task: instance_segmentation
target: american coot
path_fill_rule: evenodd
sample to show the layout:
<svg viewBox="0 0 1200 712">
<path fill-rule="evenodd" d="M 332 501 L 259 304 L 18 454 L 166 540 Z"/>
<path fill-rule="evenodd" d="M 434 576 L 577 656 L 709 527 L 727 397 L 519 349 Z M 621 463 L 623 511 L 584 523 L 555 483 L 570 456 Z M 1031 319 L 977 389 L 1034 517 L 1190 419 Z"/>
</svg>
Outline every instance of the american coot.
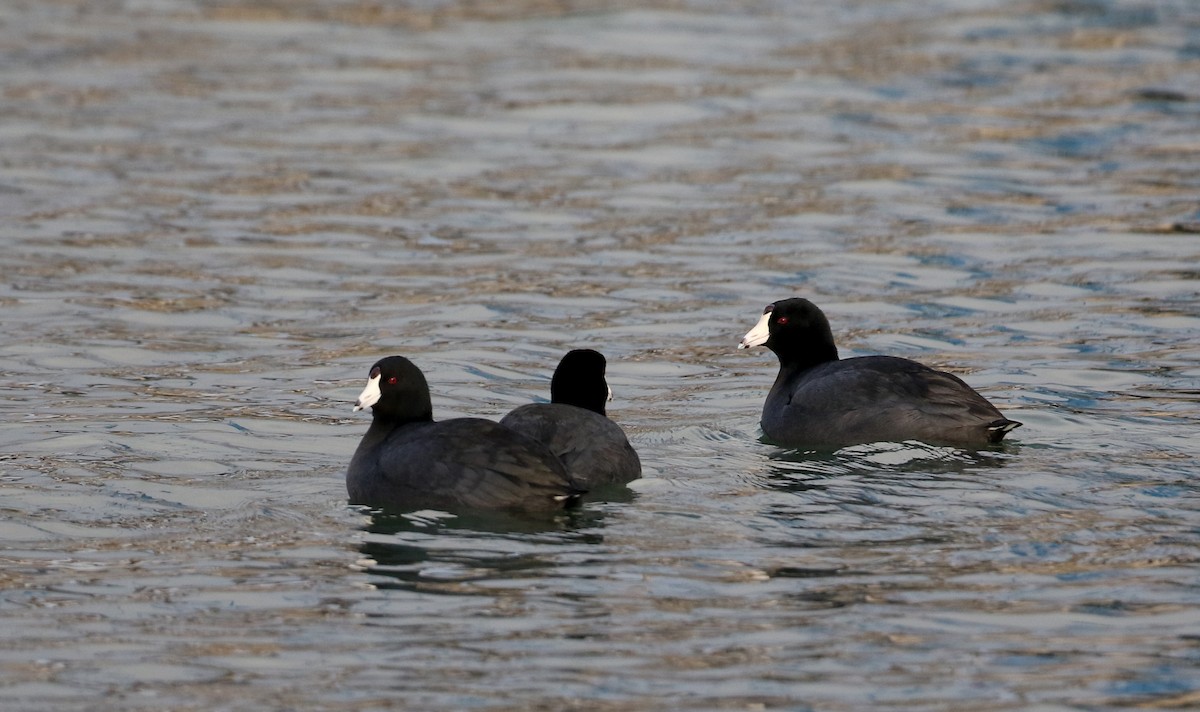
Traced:
<svg viewBox="0 0 1200 712">
<path fill-rule="evenodd" d="M 768 439 L 784 447 L 833 448 L 870 442 L 916 440 L 928 443 L 971 447 L 996 443 L 1021 423 L 1005 418 L 1001 412 L 959 378 L 901 357 L 871 356 L 840 360 L 828 321 L 820 309 L 804 298 L 791 298 L 767 306 L 757 324 L 743 337 L 738 349 L 764 344 L 779 357 L 780 370 L 763 408 L 761 426 Z"/>
<path fill-rule="evenodd" d="M 559 509 L 577 502 L 582 493 L 568 475 L 562 463 L 541 443 L 486 419 L 462 418 L 434 422 L 429 389 L 423 373 L 405 357 L 393 356 L 378 361 L 370 370 L 368 381 L 353 409 L 373 408 L 373 420 L 352 458 L 347 473 L 347 487 L 351 503 L 399 511 L 435 509 L 457 512 L 476 510 L 545 511 Z"/>
<path fill-rule="evenodd" d="M 545 444 L 563 463 L 573 479 L 582 486 L 590 489 L 613 484 L 624 484 L 641 476 L 640 460 L 621 428 L 606 416 L 605 405 L 611 394 L 605 379 L 606 359 L 600 352 L 586 349 L 569 351 L 561 360 L 552 377 L 550 404 L 530 404 L 518 407 L 503 418 L 499 423 Z"/>
</svg>

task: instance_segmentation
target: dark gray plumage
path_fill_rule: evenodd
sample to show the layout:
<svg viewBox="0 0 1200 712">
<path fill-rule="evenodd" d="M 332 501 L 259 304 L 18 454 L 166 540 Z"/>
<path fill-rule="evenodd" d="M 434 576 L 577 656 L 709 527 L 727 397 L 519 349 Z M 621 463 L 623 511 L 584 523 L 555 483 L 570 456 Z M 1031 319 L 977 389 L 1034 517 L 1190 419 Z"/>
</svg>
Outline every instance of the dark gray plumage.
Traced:
<svg viewBox="0 0 1200 712">
<path fill-rule="evenodd" d="M 563 463 L 573 480 L 584 488 L 593 489 L 607 485 L 625 484 L 641 476 L 640 459 L 621 428 L 606 416 L 605 405 L 610 393 L 605 378 L 606 359 L 598 351 L 587 349 L 569 351 L 557 367 L 551 382 L 551 404 L 529 404 L 516 408 L 502 419 L 501 424 L 545 444 Z"/>
<path fill-rule="evenodd" d="M 347 487 L 351 503 L 398 511 L 436 509 L 457 512 L 482 510 L 552 511 L 576 503 L 583 492 L 569 477 L 562 463 L 543 444 L 494 422 L 473 417 L 434 422 L 428 385 L 421 371 L 406 358 L 395 356 L 380 360 L 371 369 L 367 384 L 354 409 L 373 407 L 373 422 L 353 455 L 347 473 Z"/>
<path fill-rule="evenodd" d="M 764 344 L 779 357 L 780 371 L 763 407 L 761 425 L 768 439 L 785 447 L 833 448 L 870 442 L 916 440 L 932 444 L 977 447 L 999 442 L 1021 423 L 1009 419 L 958 377 L 903 358 L 879 355 L 840 360 L 828 321 L 820 309 L 806 299 L 794 298 L 776 302 L 765 309 L 759 323 L 742 339 L 739 349 Z"/>
</svg>

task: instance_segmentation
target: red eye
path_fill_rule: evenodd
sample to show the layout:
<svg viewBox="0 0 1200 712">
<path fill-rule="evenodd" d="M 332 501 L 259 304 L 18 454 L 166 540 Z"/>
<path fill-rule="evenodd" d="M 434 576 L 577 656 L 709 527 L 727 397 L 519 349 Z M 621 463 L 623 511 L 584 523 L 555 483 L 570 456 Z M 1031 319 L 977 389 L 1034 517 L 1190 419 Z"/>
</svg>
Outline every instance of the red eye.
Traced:
<svg viewBox="0 0 1200 712">
<path fill-rule="evenodd" d="M 782 316 L 778 318 L 777 317 L 776 324 L 779 325 L 785 325 L 788 323 L 788 319 L 786 316 Z"/>
<path fill-rule="evenodd" d="M 398 378 L 395 376 L 391 376 L 386 379 L 387 384 L 392 385 L 396 384 L 398 382 Z"/>
</svg>

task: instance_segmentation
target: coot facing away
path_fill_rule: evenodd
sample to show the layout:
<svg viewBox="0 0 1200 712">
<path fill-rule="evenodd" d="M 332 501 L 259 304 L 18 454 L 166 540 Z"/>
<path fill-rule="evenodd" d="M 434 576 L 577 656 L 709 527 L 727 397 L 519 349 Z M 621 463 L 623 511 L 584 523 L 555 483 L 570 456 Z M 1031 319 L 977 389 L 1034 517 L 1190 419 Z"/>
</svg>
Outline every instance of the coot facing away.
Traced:
<svg viewBox="0 0 1200 712">
<path fill-rule="evenodd" d="M 612 395 L 605 378 L 606 358 L 598 352 L 590 349 L 568 351 L 555 370 L 551 383 L 551 403 L 529 404 L 518 407 L 503 418 L 499 423 L 545 444 L 563 463 L 573 480 L 586 489 L 627 483 L 641 476 L 640 459 L 620 427 L 606 416 L 606 402 Z"/>
</svg>

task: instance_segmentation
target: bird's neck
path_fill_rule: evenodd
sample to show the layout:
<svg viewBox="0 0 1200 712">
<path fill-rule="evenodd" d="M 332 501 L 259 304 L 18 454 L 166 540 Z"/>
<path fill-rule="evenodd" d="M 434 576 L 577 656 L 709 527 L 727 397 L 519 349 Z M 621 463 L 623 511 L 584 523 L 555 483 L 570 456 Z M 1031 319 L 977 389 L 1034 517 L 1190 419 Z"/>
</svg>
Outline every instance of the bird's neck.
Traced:
<svg viewBox="0 0 1200 712">
<path fill-rule="evenodd" d="M 840 360 L 836 345 L 832 344 L 814 347 L 809 346 L 803 350 L 776 352 L 780 365 L 781 371 L 790 371 L 805 370 L 828 362 Z"/>
</svg>

